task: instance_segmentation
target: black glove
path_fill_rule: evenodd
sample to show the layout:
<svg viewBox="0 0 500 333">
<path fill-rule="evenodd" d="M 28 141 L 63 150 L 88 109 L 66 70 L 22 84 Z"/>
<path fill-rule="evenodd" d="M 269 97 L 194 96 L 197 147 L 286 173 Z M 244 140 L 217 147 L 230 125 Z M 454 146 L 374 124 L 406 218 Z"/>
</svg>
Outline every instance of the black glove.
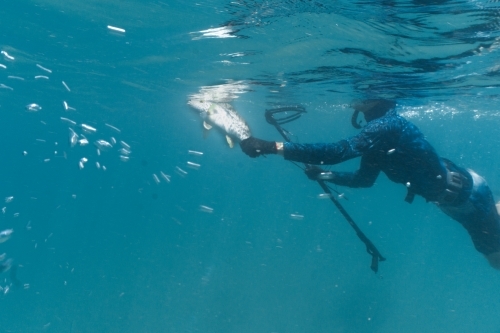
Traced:
<svg viewBox="0 0 500 333">
<path fill-rule="evenodd" d="M 253 158 L 257 157 L 261 155 L 270 154 L 277 154 L 276 142 L 272 141 L 267 141 L 252 137 L 248 138 L 240 142 L 240 146 L 243 152 L 249 156 Z"/>
<path fill-rule="evenodd" d="M 314 180 L 314 181 L 318 180 L 318 175 L 324 172 L 325 171 L 321 168 L 315 165 L 308 165 L 305 170 L 305 173 L 310 180 Z"/>
</svg>

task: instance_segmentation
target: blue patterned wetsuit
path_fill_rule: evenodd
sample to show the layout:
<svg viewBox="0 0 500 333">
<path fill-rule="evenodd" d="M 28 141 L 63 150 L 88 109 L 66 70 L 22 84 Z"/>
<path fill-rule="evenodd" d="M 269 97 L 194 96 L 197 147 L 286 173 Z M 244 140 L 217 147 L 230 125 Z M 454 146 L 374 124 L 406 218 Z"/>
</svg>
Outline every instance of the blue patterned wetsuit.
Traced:
<svg viewBox="0 0 500 333">
<path fill-rule="evenodd" d="M 371 187 L 382 170 L 391 181 L 408 186 L 407 201 L 411 202 L 414 195 L 419 195 L 434 203 L 448 215 L 463 225 L 469 233 L 477 250 L 486 255 L 500 250 L 500 218 L 497 212 L 492 194 L 485 181 L 471 170 L 466 170 L 439 156 L 416 126 L 399 115 L 394 111 L 390 111 L 384 116 L 368 123 L 358 135 L 335 143 L 301 144 L 286 142 L 284 146 L 284 157 L 288 160 L 318 165 L 332 165 L 361 156 L 361 164 L 359 170 L 352 172 L 333 172 L 333 177 L 330 181 L 341 186 L 356 187 Z M 449 174 L 455 174 L 459 179 L 460 187 L 450 188 Z M 448 193 L 455 193 L 450 198 Z"/>
</svg>

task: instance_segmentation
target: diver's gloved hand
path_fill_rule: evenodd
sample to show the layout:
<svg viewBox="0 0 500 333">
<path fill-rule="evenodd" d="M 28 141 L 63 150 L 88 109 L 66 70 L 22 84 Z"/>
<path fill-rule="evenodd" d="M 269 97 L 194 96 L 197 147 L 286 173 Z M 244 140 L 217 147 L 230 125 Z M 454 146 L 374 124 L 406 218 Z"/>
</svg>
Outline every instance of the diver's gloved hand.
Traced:
<svg viewBox="0 0 500 333">
<path fill-rule="evenodd" d="M 268 141 L 262 140 L 254 137 L 250 137 L 240 142 L 240 146 L 243 152 L 249 156 L 253 158 L 257 157 L 261 155 L 270 154 L 277 154 L 276 142 L 272 141 Z"/>
<path fill-rule="evenodd" d="M 315 165 L 308 165 L 305 170 L 305 172 L 309 179 L 317 181 L 317 180 L 321 180 L 325 181 L 334 182 L 333 180 L 334 180 L 336 176 L 335 172 L 330 171 L 326 171 L 319 167 Z"/>
<path fill-rule="evenodd" d="M 318 180 L 318 176 L 325 171 L 321 168 L 315 165 L 308 165 L 305 170 L 305 173 L 310 180 L 314 180 L 314 181 Z"/>
</svg>

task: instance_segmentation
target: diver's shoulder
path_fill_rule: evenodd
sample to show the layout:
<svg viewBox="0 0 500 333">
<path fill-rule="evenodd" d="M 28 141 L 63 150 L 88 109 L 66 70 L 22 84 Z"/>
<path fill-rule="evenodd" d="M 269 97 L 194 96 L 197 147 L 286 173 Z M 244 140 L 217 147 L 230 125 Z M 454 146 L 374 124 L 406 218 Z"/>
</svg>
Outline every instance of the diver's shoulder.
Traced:
<svg viewBox="0 0 500 333">
<path fill-rule="evenodd" d="M 389 122 L 398 123 L 404 125 L 408 124 L 412 124 L 410 121 L 398 113 L 394 111 L 395 112 L 390 112 L 385 115 L 385 116 Z"/>
<path fill-rule="evenodd" d="M 409 123 L 408 120 L 403 117 L 396 112 L 389 112 L 382 117 L 378 119 L 380 121 L 379 122 L 393 125 L 396 124 L 404 124 Z"/>
</svg>

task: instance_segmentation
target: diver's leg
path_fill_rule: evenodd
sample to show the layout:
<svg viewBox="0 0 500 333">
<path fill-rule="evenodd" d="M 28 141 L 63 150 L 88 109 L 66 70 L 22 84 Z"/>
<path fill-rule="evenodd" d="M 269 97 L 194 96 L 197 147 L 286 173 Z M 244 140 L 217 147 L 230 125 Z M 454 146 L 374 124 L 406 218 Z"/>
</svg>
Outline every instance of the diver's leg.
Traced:
<svg viewBox="0 0 500 333">
<path fill-rule="evenodd" d="M 473 177 L 474 183 L 473 189 L 468 201 L 459 206 L 440 206 L 441 210 L 464 226 L 469 234 L 477 251 L 483 254 L 493 268 L 500 270 L 500 215 L 498 211 L 500 210 L 500 202 L 496 205 L 492 194 L 484 179 L 471 170 L 468 170 Z"/>
<path fill-rule="evenodd" d="M 495 252 L 488 255 L 485 255 L 485 256 L 489 263 L 491 267 L 496 268 L 494 269 L 500 270 L 500 252 Z"/>
<path fill-rule="evenodd" d="M 476 174 L 472 170 L 468 170 L 474 178 L 474 187 L 470 199 L 476 208 L 476 212 L 474 222 L 475 228 L 476 239 L 474 242 L 477 249 L 484 254 L 491 267 L 500 270 L 500 201 L 495 203 L 493 196 L 485 180 Z"/>
<path fill-rule="evenodd" d="M 496 269 L 500 270 L 500 252 L 495 252 L 485 256 L 491 266 Z M 500 216 L 500 201 L 498 202 L 495 204 L 497 212 Z"/>
</svg>

